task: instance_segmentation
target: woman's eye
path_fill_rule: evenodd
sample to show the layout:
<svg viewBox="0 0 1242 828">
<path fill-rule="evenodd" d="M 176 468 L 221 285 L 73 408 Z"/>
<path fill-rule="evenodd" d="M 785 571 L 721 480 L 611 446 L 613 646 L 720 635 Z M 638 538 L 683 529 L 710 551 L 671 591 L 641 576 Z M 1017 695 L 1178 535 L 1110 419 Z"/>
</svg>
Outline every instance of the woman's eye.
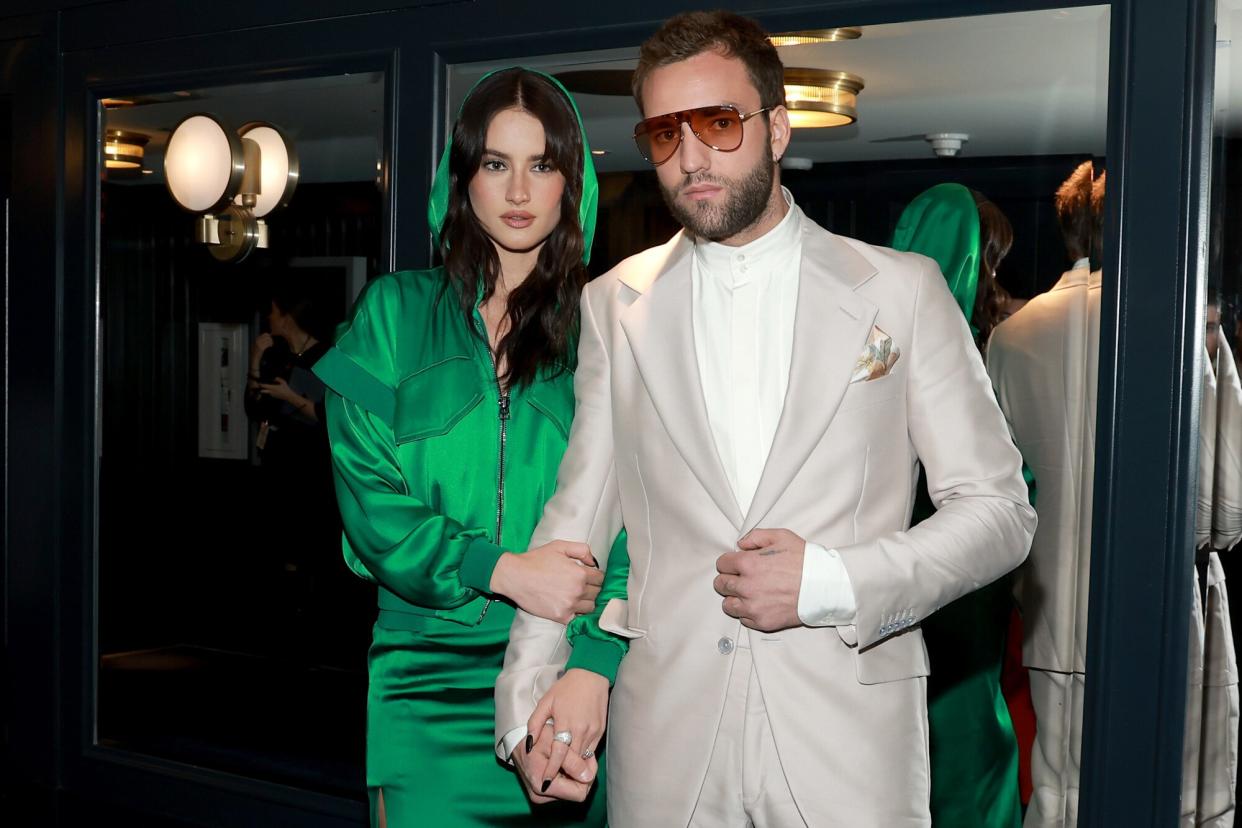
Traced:
<svg viewBox="0 0 1242 828">
<path fill-rule="evenodd" d="M 538 162 L 531 168 L 536 172 L 555 172 L 555 166 L 549 162 Z"/>
<path fill-rule="evenodd" d="M 490 171 L 503 171 L 505 167 L 504 163 L 497 159 L 488 159 L 483 162 L 483 169 Z"/>
</svg>

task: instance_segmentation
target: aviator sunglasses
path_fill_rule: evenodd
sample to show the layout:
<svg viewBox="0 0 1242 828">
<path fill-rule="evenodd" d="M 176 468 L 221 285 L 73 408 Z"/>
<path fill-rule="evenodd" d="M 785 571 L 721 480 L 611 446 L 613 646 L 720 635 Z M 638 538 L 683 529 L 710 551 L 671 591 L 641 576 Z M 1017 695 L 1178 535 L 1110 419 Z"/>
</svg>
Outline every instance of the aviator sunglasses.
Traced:
<svg viewBox="0 0 1242 828">
<path fill-rule="evenodd" d="M 665 114 L 646 119 L 637 124 L 633 137 L 641 155 L 654 166 L 659 166 L 669 160 L 676 152 L 682 141 L 682 124 L 687 124 L 695 136 L 705 145 L 720 152 L 732 152 L 739 148 L 743 139 L 743 123 L 756 115 L 771 110 L 772 106 L 765 107 L 743 115 L 735 106 L 725 104 L 700 107 Z"/>
</svg>

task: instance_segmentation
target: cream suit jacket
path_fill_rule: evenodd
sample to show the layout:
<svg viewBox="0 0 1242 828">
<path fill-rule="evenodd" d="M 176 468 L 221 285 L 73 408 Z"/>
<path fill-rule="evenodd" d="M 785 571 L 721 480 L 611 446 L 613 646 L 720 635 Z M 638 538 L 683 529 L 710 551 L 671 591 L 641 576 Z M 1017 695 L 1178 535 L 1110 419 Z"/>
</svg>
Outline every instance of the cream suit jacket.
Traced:
<svg viewBox="0 0 1242 828">
<path fill-rule="evenodd" d="M 1025 631 L 1024 662 L 1031 668 L 1061 672 L 1085 672 L 1086 629 L 1089 582 L 1099 335 L 1100 274 L 1083 268 L 1066 272 L 1051 290 L 1034 298 L 994 330 L 987 348 L 987 363 L 998 400 L 1010 424 L 1015 441 L 1036 480 L 1039 527 L 1017 587 Z"/>
<path fill-rule="evenodd" d="M 1216 444 L 1213 461 L 1215 479 L 1212 494 L 1212 546 L 1218 550 L 1231 550 L 1242 538 L 1242 386 L 1230 344 L 1220 332 L 1216 364 L 1215 394 L 1216 398 L 1215 436 Z"/>
<path fill-rule="evenodd" d="M 687 825 L 704 780 L 741 626 L 724 612 L 712 585 L 716 560 L 753 527 L 785 528 L 840 552 L 857 600 L 856 625 L 846 628 L 797 628 L 749 637 L 783 771 L 803 817 L 811 826 L 924 826 L 929 824 L 925 678 L 929 665 L 918 622 L 941 606 L 1000 577 L 1024 559 L 1034 527 L 1020 464 L 969 331 L 934 262 L 832 235 L 806 219 L 788 392 L 770 453 L 748 514 L 741 514 L 714 445 L 697 368 L 692 326 L 690 240 L 683 231 L 666 244 L 631 257 L 586 287 L 583 296 L 575 419 L 556 488 L 530 543 L 567 539 L 588 542 L 598 559 L 623 523 L 629 535 L 628 601 L 608 605 L 605 625 L 633 639 L 611 694 L 607 751 L 609 819 L 614 828 Z M 497 688 L 497 739 L 526 722 L 537 701 L 558 676 L 569 653 L 563 627 L 519 612 Z M 850 382 L 875 326 L 890 336 L 901 355 L 886 376 Z M 917 527 L 908 528 L 921 459 L 938 513 Z"/>
</svg>

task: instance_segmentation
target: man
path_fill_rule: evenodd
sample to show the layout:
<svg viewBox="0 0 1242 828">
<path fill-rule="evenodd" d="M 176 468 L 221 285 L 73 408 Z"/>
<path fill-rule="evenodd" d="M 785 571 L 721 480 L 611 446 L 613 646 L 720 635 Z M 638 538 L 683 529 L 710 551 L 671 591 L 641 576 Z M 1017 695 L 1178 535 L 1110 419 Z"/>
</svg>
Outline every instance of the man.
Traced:
<svg viewBox="0 0 1242 828">
<path fill-rule="evenodd" d="M 587 541 L 598 558 L 624 521 L 631 559 L 627 599 L 609 602 L 600 625 L 632 639 L 610 699 L 608 806 L 612 826 L 923 826 L 929 824 L 925 677 L 929 669 L 917 622 L 940 606 L 1001 576 L 1024 558 L 1035 525 L 1020 467 L 968 328 L 933 261 L 834 236 L 809 221 L 780 186 L 778 163 L 791 138 L 780 59 L 757 24 L 727 12 L 682 14 L 666 23 L 642 48 L 633 88 L 644 119 L 637 129 L 638 146 L 655 166 L 667 204 L 685 229 L 666 244 L 628 259 L 584 290 L 575 422 L 556 488 L 532 543 L 559 538 Z M 497 739 L 534 795 L 581 797 L 608 690 L 606 678 L 574 668 L 555 681 L 569 653 L 562 626 L 520 615 L 497 689 Z M 938 514 L 911 530 L 908 524 L 921 459 Z"/>
<path fill-rule="evenodd" d="M 1018 590 L 1023 616 L 1025 665 L 1029 668 L 1032 701 L 1036 716 L 1036 736 L 1031 759 L 1033 791 L 1025 826 L 1071 826 L 1077 818 L 1089 581 L 1099 337 L 1100 270 L 1091 266 L 1101 250 L 1104 180 L 1094 178 L 1091 161 L 1081 163 L 1056 192 L 1055 207 L 1071 267 L 1048 292 L 1036 297 L 993 332 L 987 352 L 988 370 L 1018 446 L 1038 483 L 1037 505 L 1040 523 Z"/>
</svg>

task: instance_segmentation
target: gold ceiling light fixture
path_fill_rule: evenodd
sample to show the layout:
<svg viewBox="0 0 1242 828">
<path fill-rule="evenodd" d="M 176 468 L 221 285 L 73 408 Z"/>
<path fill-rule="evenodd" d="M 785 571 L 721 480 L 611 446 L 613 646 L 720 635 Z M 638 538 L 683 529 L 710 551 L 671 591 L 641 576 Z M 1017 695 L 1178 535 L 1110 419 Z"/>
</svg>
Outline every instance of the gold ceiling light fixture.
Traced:
<svg viewBox="0 0 1242 828">
<path fill-rule="evenodd" d="M 819 128 L 843 126 L 857 121 L 857 97 L 865 85 L 863 77 L 842 71 L 795 67 L 785 69 L 784 77 L 786 101 L 791 126 L 795 128 Z"/>
<path fill-rule="evenodd" d="M 104 154 L 106 170 L 128 170 L 137 175 L 142 166 L 145 148 L 149 140 L 149 136 L 128 130 L 108 129 L 105 136 Z"/>
<path fill-rule="evenodd" d="M 779 47 L 827 43 L 858 39 L 862 33 L 861 29 L 856 27 L 839 27 L 837 28 L 798 30 L 769 36 L 768 40 L 775 46 Z"/>
<path fill-rule="evenodd" d="M 299 163 L 292 141 L 275 125 L 260 121 L 250 122 L 235 132 L 222 119 L 207 113 L 197 113 L 184 118 L 170 134 L 164 158 L 166 184 L 175 201 L 186 211 L 199 214 L 195 227 L 195 241 L 206 244 L 213 257 L 224 262 L 239 262 L 255 249 L 268 247 L 268 229 L 263 217 L 289 203 L 299 178 Z"/>
</svg>

